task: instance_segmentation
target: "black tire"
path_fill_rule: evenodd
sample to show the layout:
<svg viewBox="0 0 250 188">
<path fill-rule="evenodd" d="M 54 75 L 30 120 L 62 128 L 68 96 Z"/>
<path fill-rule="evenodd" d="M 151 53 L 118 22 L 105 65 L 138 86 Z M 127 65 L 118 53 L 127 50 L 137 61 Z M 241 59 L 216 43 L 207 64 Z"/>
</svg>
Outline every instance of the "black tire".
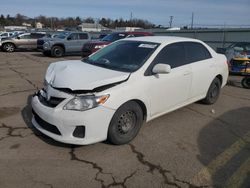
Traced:
<svg viewBox="0 0 250 188">
<path fill-rule="evenodd" d="M 221 81 L 216 77 L 211 84 L 209 88 L 206 96 L 202 101 L 203 103 L 208 104 L 214 104 L 217 100 L 219 96 L 221 88 Z"/>
<path fill-rule="evenodd" d="M 49 51 L 43 51 L 43 55 L 46 56 L 51 56 L 51 52 Z"/>
<path fill-rule="evenodd" d="M 250 89 L 250 77 L 244 77 L 241 82 L 242 86 L 247 89 Z"/>
<path fill-rule="evenodd" d="M 64 56 L 64 49 L 60 46 L 56 46 L 52 47 L 52 56 L 55 57 L 60 57 Z"/>
<path fill-rule="evenodd" d="M 15 45 L 12 43 L 5 43 L 5 45 L 4 43 L 2 47 L 3 51 L 11 53 L 15 51 Z"/>
<path fill-rule="evenodd" d="M 126 103 L 119 108 L 115 113 L 110 123 L 108 131 L 108 141 L 113 144 L 116 145 L 120 145 L 128 143 L 135 138 L 139 131 L 143 123 L 143 112 L 141 108 L 138 103 L 132 101 Z"/>
</svg>

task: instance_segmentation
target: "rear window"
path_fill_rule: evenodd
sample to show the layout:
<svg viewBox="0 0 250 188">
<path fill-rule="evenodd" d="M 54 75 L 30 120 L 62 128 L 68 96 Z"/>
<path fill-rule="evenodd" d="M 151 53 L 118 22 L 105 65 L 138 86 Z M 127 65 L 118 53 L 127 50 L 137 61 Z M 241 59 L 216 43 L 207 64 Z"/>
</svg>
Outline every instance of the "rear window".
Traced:
<svg viewBox="0 0 250 188">
<path fill-rule="evenodd" d="M 186 51 L 186 59 L 188 63 L 190 63 L 204 60 L 209 59 L 212 57 L 211 55 L 205 46 L 204 47 L 201 43 L 191 42 L 185 42 L 184 44 Z"/>
<path fill-rule="evenodd" d="M 85 39 L 88 39 L 88 35 L 85 33 L 80 33 L 79 35 L 79 39 L 83 39 L 81 40 Z"/>
</svg>

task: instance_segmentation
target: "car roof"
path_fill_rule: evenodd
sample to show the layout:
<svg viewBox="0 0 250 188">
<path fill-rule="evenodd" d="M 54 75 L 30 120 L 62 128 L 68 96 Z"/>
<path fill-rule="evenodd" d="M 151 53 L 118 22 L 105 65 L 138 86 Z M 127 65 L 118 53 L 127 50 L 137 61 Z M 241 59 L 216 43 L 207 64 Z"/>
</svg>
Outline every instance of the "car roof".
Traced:
<svg viewBox="0 0 250 188">
<path fill-rule="evenodd" d="M 151 42 L 163 44 L 167 43 L 178 42 L 190 41 L 191 42 L 202 42 L 200 41 L 195 39 L 189 38 L 180 37 L 168 36 L 146 36 L 142 37 L 140 37 L 126 38 L 121 40 L 137 41 Z"/>
</svg>

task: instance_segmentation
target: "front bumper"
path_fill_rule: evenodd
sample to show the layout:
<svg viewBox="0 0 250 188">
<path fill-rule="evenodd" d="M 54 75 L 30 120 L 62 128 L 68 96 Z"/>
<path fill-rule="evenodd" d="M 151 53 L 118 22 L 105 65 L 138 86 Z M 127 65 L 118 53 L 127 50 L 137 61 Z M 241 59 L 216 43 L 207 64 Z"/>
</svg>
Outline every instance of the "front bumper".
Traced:
<svg viewBox="0 0 250 188">
<path fill-rule="evenodd" d="M 40 131 L 53 139 L 64 143 L 80 145 L 85 145 L 94 143 L 106 140 L 108 131 L 109 124 L 116 110 L 111 109 L 101 106 L 85 111 L 63 110 L 63 107 L 69 100 L 66 99 L 54 108 L 46 106 L 40 102 L 36 94 L 32 99 L 32 108 L 37 117 L 40 118 L 38 122 L 33 115 L 32 121 L 33 125 Z M 78 138 L 72 135 L 77 126 L 85 126 L 85 134 L 84 138 Z M 44 125 L 39 125 L 42 121 L 46 124 L 55 126 L 59 130 L 60 134 L 55 134 L 55 132 L 49 130 L 44 128 Z"/>
</svg>

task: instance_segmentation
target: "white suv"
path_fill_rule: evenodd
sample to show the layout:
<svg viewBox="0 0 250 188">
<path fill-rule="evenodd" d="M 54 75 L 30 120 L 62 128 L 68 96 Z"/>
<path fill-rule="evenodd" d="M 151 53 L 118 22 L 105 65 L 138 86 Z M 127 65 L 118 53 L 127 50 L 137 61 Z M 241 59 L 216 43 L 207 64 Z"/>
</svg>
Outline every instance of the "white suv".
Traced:
<svg viewBox="0 0 250 188">
<path fill-rule="evenodd" d="M 227 61 L 224 55 L 218 54 L 208 46 L 201 41 L 187 38 L 169 37 L 160 37 L 154 36 L 150 37 L 128 38 L 115 42 L 111 44 L 87 58 L 82 60 L 67 61 L 52 63 L 48 68 L 45 78 L 45 83 L 44 88 L 35 94 L 32 100 L 32 106 L 34 115 L 32 121 L 35 127 L 45 134 L 58 141 L 66 143 L 83 145 L 107 140 L 114 144 L 124 144 L 130 142 L 138 133 L 142 124 L 162 115 L 199 100 L 203 100 L 204 104 L 214 104 L 218 98 L 221 88 L 226 84 L 228 76 L 228 70 Z"/>
</svg>

